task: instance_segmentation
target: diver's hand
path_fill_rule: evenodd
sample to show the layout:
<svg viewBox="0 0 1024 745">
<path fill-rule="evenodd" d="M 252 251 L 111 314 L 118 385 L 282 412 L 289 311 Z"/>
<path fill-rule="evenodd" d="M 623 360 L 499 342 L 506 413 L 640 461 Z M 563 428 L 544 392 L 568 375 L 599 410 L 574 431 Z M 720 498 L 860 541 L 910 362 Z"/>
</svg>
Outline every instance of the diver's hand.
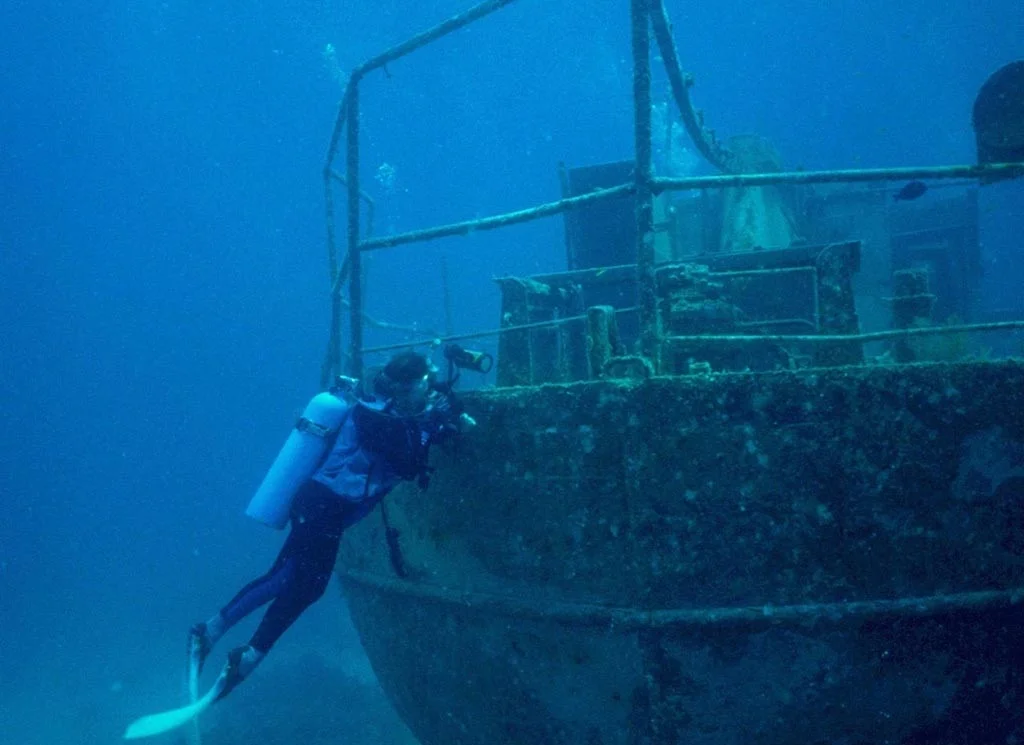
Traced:
<svg viewBox="0 0 1024 745">
<path fill-rule="evenodd" d="M 468 432 L 477 426 L 477 423 L 475 419 L 466 413 L 462 413 L 459 417 L 458 422 L 458 428 L 460 432 Z"/>
</svg>

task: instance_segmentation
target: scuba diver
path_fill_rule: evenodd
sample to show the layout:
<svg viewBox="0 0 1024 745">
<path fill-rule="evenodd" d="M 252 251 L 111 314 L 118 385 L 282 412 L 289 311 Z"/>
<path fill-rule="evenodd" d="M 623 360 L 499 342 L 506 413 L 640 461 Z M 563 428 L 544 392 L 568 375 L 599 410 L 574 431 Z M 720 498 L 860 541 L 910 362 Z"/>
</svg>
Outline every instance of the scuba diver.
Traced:
<svg viewBox="0 0 1024 745">
<path fill-rule="evenodd" d="M 425 489 L 431 472 L 428 462 L 429 446 L 450 440 L 475 424 L 452 394 L 453 370 L 459 359 L 446 347 L 449 368 L 448 383 L 437 381 L 436 370 L 424 355 L 408 351 L 395 355 L 375 377 L 370 390 L 354 396 L 356 381 L 346 378 L 330 392 L 318 394 L 308 405 L 246 510 L 248 515 L 280 530 L 290 521 L 291 531 L 270 570 L 244 587 L 210 619 L 192 627 L 188 636 L 189 675 L 194 697 L 198 676 L 210 651 L 227 630 L 264 604 L 271 603 L 248 643 L 229 651 L 226 664 L 207 698 L 211 703 L 224 697 L 253 672 L 284 632 L 324 593 L 331 577 L 343 531 L 363 518 L 401 481 L 416 481 Z"/>
</svg>

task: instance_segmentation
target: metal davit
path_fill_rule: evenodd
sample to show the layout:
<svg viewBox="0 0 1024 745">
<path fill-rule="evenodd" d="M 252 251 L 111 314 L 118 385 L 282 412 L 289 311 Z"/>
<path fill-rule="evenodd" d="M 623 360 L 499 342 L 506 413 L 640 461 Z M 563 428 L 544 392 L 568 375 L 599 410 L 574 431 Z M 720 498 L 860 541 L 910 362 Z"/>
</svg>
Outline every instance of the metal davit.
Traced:
<svg viewBox="0 0 1024 745">
<path fill-rule="evenodd" d="M 753 138 L 719 141 L 693 107 L 661 0 L 631 0 L 635 144 L 623 178 L 594 188 L 585 171 L 567 175 L 561 200 L 491 217 L 374 238 L 362 236 L 359 167 L 359 93 L 368 73 L 513 2 L 490 0 L 356 67 L 344 93 L 324 170 L 333 312 L 323 381 L 342 371 L 342 309 L 350 308 L 346 373 L 360 375 L 364 348 L 360 256 L 366 251 L 598 209 L 629 223 L 626 260 L 601 266 L 586 260 L 584 225 L 568 229 L 570 268 L 561 274 L 501 278 L 500 328 L 456 337 L 499 336 L 498 387 L 465 395 L 466 406 L 481 425 L 452 452 L 439 452 L 430 491 L 399 488 L 387 501 L 387 522 L 367 518 L 346 534 L 337 568 L 362 643 L 389 698 L 423 745 L 649 745 L 690 742 L 717 745 L 1006 743 L 1024 736 L 1024 618 L 1024 365 L 1012 358 L 984 359 L 965 353 L 974 335 L 1018 332 L 1023 321 L 973 317 L 969 291 L 978 248 L 976 191 L 886 219 L 889 196 L 860 185 L 905 180 L 991 182 L 1024 174 L 1024 162 L 997 162 L 999 153 L 1019 154 L 1019 109 L 991 92 L 1018 89 L 1017 67 L 993 80 L 978 106 L 979 165 L 794 172 L 777 167 L 771 148 Z M 658 178 L 652 170 L 651 47 L 659 49 L 682 124 L 718 176 Z M 799 191 L 803 224 L 790 235 L 782 189 L 834 184 L 824 191 Z M 346 251 L 339 259 L 334 185 L 345 193 Z M 882 306 L 857 284 L 862 276 L 883 277 L 891 291 Z M 700 190 L 703 197 L 664 207 L 678 190 Z M 753 212 L 766 218 L 751 226 L 735 216 Z"/>
</svg>

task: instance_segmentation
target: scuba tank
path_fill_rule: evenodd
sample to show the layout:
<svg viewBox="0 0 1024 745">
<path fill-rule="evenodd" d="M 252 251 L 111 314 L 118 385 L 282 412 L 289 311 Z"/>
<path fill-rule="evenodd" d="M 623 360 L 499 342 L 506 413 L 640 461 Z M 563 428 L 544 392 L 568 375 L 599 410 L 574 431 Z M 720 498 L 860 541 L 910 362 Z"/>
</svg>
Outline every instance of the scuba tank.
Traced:
<svg viewBox="0 0 1024 745">
<path fill-rule="evenodd" d="M 349 405 L 344 399 L 342 390 L 335 388 L 330 392 L 324 392 L 317 395 L 310 401 L 251 500 L 245 514 L 277 530 L 287 526 L 292 502 L 299 489 L 312 475 L 326 454 L 349 409 Z"/>
</svg>

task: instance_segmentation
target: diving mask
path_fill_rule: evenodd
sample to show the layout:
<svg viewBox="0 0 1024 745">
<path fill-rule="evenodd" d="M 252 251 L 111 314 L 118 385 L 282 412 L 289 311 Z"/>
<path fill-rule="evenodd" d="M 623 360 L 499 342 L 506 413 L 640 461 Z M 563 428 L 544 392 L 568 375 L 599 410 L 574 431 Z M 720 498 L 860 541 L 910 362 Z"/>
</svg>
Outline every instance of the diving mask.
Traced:
<svg viewBox="0 0 1024 745">
<path fill-rule="evenodd" d="M 404 417 L 417 415 L 423 412 L 426 407 L 431 389 L 429 373 L 409 383 L 398 383 L 382 372 L 376 379 L 374 387 L 375 397 L 384 400 L 384 406 L 381 412 Z"/>
</svg>

